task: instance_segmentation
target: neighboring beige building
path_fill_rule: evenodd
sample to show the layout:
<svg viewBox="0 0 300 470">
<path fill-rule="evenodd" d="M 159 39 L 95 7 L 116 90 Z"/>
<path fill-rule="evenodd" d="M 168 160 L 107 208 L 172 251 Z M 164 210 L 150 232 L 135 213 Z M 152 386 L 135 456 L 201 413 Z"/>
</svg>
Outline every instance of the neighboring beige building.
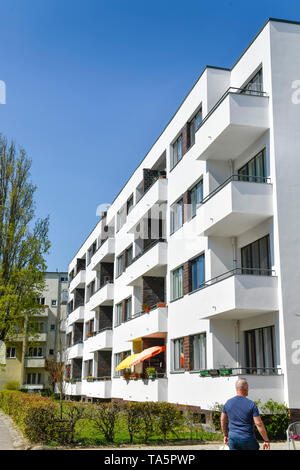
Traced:
<svg viewBox="0 0 300 470">
<path fill-rule="evenodd" d="M 59 348 L 60 339 L 66 315 L 66 309 L 68 297 L 68 274 L 65 272 L 47 272 L 45 276 L 46 278 L 46 289 L 40 301 L 46 308 L 42 315 L 33 318 L 38 324 L 39 337 L 35 340 L 34 345 L 30 345 L 23 336 L 16 337 L 14 341 L 6 344 L 5 367 L 0 368 L 0 390 L 6 382 L 13 380 L 18 381 L 22 387 L 32 391 L 50 388 L 47 372 L 45 370 L 45 363 L 46 359 L 54 358 Z"/>
</svg>

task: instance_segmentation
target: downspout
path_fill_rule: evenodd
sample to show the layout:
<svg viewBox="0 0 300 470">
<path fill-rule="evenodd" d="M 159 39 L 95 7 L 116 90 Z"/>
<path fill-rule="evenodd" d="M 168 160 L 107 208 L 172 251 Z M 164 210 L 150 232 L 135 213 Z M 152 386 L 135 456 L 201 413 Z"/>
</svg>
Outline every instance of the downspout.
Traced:
<svg viewBox="0 0 300 470">
<path fill-rule="evenodd" d="M 237 267 L 237 237 L 232 237 L 231 239 L 233 255 L 233 269 L 236 269 Z"/>
<path fill-rule="evenodd" d="M 238 319 L 235 323 L 235 348 L 236 366 L 238 368 L 240 368 L 240 346 L 239 348 L 240 342 L 240 322 Z"/>
</svg>

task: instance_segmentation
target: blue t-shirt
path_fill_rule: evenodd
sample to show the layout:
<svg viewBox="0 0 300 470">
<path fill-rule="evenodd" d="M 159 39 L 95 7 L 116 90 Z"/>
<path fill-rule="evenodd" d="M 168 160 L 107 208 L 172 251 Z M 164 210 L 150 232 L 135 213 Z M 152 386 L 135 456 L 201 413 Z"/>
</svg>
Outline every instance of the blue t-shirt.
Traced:
<svg viewBox="0 0 300 470">
<path fill-rule="evenodd" d="M 254 432 L 254 424 L 253 417 L 259 416 L 259 412 L 256 404 L 252 401 L 245 397 L 241 396 L 236 396 L 227 401 L 224 406 L 222 412 L 227 414 L 229 421 L 229 437 L 234 437 L 242 439 L 252 438 L 255 437 Z"/>
</svg>

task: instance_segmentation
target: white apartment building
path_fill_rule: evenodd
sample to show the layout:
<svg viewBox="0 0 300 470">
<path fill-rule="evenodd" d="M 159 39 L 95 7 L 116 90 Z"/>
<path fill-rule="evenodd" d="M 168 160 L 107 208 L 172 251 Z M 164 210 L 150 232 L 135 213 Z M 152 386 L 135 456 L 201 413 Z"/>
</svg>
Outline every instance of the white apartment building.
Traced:
<svg viewBox="0 0 300 470">
<path fill-rule="evenodd" d="M 300 269 L 300 183 L 300 23 L 269 19 L 232 68 L 207 67 L 161 134 L 69 264 L 69 315 L 67 321 L 67 375 L 71 380 L 65 394 L 90 398 L 141 401 L 166 401 L 209 411 L 216 402 L 223 403 L 234 394 L 236 377 L 246 377 L 249 383 L 249 398 L 266 402 L 269 398 L 285 404 L 296 413 L 300 408 Z M 165 351 L 131 368 L 137 379 L 128 381 L 115 368 L 127 356 L 153 346 L 166 346 Z M 146 379 L 145 369 L 150 366 L 157 370 L 156 380 Z M 146 313 L 145 304 L 152 308 Z"/>
</svg>

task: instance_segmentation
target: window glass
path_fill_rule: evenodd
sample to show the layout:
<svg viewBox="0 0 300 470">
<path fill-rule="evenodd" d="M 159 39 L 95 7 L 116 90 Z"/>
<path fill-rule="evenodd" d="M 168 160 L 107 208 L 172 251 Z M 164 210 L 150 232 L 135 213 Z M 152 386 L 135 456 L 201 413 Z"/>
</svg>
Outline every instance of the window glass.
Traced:
<svg viewBox="0 0 300 470">
<path fill-rule="evenodd" d="M 172 276 L 172 299 L 174 300 L 178 298 L 183 296 L 183 267 L 181 267 L 173 271 Z"/>
<path fill-rule="evenodd" d="M 170 217 L 171 215 L 170 227 L 171 225 L 171 233 L 175 232 L 178 229 L 183 225 L 183 200 L 181 199 L 176 203 L 171 206 Z"/>
<path fill-rule="evenodd" d="M 180 338 L 173 341 L 173 370 L 180 370 L 184 369 L 184 338 Z"/>
<path fill-rule="evenodd" d="M 199 370 L 206 369 L 206 333 L 203 333 L 193 336 L 193 370 Z"/>
<path fill-rule="evenodd" d="M 171 168 L 173 168 L 180 159 L 181 161 L 182 155 L 182 135 L 179 136 L 179 137 L 174 143 L 172 147 L 172 157 Z"/>
<path fill-rule="evenodd" d="M 197 185 L 192 188 L 190 193 L 191 197 L 191 215 L 192 217 L 196 215 L 196 211 L 198 206 L 201 202 L 203 198 L 203 180 L 201 180 Z"/>
<path fill-rule="evenodd" d="M 192 290 L 195 290 L 199 288 L 204 284 L 205 280 L 205 257 L 203 253 L 202 255 L 197 258 L 191 262 L 191 274 L 192 280 L 191 278 L 192 284 Z"/>
</svg>

